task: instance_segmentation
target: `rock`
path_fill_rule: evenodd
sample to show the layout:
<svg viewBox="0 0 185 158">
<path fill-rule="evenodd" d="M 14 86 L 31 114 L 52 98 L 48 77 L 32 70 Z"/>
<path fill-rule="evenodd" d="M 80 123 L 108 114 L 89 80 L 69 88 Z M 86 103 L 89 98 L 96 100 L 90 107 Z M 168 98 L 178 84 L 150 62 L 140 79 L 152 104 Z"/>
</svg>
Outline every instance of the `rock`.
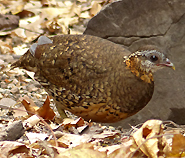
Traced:
<svg viewBox="0 0 185 158">
<path fill-rule="evenodd" d="M 124 37 L 128 38 L 137 37 L 144 38 L 142 37 L 160 36 L 164 35 L 171 25 L 179 20 L 184 13 L 185 6 L 184 5 L 185 1 L 181 0 L 174 1 L 170 0 L 161 0 L 159 1 L 155 0 L 151 2 L 150 0 L 140 0 L 139 2 L 134 0 L 121 0 L 113 3 L 109 5 L 90 20 L 84 33 L 93 35 L 105 38 L 116 37 Z"/>
<path fill-rule="evenodd" d="M 36 93 L 34 96 L 38 99 L 42 98 L 42 95 Z"/>
<path fill-rule="evenodd" d="M 4 55 L 0 55 L 0 59 L 6 62 L 8 62 L 12 60 L 13 60 L 13 56 L 11 55 L 6 55 L 8 54 Z"/>
<path fill-rule="evenodd" d="M 33 85 L 31 85 L 27 88 L 29 92 L 37 91 L 38 89 L 38 88 L 34 86 L 36 85 L 31 84 Z"/>
<path fill-rule="evenodd" d="M 7 88 L 7 84 L 3 81 L 1 83 L 0 81 L 0 85 L 2 89 L 3 89 Z"/>
<path fill-rule="evenodd" d="M 16 85 L 17 84 L 20 82 L 16 79 L 13 79 L 12 83 Z"/>
<path fill-rule="evenodd" d="M 3 96 L 0 92 L 0 99 L 4 98 L 3 97 Z"/>
<path fill-rule="evenodd" d="M 10 89 L 14 88 L 16 86 L 12 83 L 11 83 L 9 84 L 8 84 L 7 88 Z"/>
<path fill-rule="evenodd" d="M 138 1 L 132 0 L 122 0 L 120 1 L 114 2 L 103 9 L 94 17 L 90 20 L 84 33 L 105 38 L 123 46 L 128 48 L 132 52 L 142 45 L 147 44 L 153 44 L 167 50 L 167 55 L 176 67 L 176 71 L 166 70 L 162 70 L 156 74 L 157 77 L 154 76 L 155 82 L 155 91 L 152 99 L 144 109 L 135 115 L 123 121 L 112 125 L 121 125 L 124 127 L 129 127 L 128 124 L 134 125 L 152 118 L 158 118 L 164 120 L 170 119 L 180 124 L 185 124 L 184 115 L 185 117 L 185 83 L 184 85 L 185 77 L 185 55 L 184 51 L 185 47 L 184 43 L 185 43 L 185 0 L 152 0 L 142 0 Z"/>
<path fill-rule="evenodd" d="M 16 104 L 16 101 L 12 100 L 14 99 L 8 98 L 4 98 L 0 100 L 0 105 L 7 106 L 7 107 L 11 107 Z"/>
<path fill-rule="evenodd" d="M 13 123 L 9 125 L 1 131 L 0 132 L 0 141 L 9 140 L 9 141 L 13 141 L 18 139 L 24 134 L 24 130 L 23 126 L 22 121 L 14 121 Z"/>
<path fill-rule="evenodd" d="M 6 79 L 7 78 L 9 77 L 5 74 L 2 74 L 1 79 L 1 81 Z"/>
<path fill-rule="evenodd" d="M 18 87 L 14 87 L 9 91 L 14 94 L 16 93 L 19 93 L 19 88 Z"/>
</svg>

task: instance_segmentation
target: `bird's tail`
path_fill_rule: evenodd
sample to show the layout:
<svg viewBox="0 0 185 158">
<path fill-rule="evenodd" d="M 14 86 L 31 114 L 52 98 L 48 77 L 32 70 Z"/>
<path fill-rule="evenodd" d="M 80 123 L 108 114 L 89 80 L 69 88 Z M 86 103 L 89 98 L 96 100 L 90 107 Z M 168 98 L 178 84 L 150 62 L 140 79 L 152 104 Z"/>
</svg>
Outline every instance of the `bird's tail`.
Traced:
<svg viewBox="0 0 185 158">
<path fill-rule="evenodd" d="M 36 72 L 35 58 L 34 57 L 30 52 L 29 49 L 25 54 L 20 57 L 18 61 L 17 61 L 11 65 L 11 69 L 13 69 L 17 67 L 25 69 L 29 71 Z"/>
</svg>

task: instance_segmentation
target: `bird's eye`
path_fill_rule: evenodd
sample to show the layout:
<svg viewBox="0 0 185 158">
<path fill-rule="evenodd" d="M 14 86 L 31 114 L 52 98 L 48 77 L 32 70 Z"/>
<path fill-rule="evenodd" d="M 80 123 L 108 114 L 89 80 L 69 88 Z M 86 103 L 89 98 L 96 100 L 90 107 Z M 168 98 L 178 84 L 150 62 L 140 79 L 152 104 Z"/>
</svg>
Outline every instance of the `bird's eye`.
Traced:
<svg viewBox="0 0 185 158">
<path fill-rule="evenodd" d="M 154 55 L 153 54 L 150 58 L 151 61 L 154 62 L 158 60 L 158 57 Z"/>
</svg>

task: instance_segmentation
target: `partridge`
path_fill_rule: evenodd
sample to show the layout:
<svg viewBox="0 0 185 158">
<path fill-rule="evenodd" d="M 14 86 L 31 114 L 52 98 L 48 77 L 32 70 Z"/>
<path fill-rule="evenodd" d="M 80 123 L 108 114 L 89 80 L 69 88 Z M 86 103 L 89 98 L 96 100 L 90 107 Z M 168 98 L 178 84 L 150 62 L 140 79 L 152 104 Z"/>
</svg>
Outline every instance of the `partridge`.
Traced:
<svg viewBox="0 0 185 158">
<path fill-rule="evenodd" d="M 38 39 L 38 43 L 33 44 L 27 52 L 16 62 L 12 64 L 12 68 L 18 67 L 35 72 L 34 78 L 38 81 L 53 98 L 56 104 L 57 109 L 62 113 L 63 110 L 67 110 L 76 115 L 82 117 L 86 120 L 91 120 L 97 122 L 116 122 L 128 117 L 136 113 L 144 107 L 145 107 L 152 97 L 154 89 L 153 73 L 162 68 L 165 67 L 175 68 L 172 62 L 156 47 L 151 45 L 147 45 L 132 53 L 121 46 L 104 39 L 98 37 L 87 35 L 62 35 L 49 38 L 43 35 Z"/>
</svg>

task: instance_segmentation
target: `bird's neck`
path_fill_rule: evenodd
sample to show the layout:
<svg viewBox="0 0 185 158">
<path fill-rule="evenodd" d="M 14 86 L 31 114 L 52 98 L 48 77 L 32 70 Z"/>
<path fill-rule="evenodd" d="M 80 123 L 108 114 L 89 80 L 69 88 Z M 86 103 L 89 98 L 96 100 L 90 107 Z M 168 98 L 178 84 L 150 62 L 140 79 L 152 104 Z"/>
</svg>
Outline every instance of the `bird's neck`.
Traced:
<svg viewBox="0 0 185 158">
<path fill-rule="evenodd" d="M 125 61 L 127 68 L 129 68 L 133 74 L 142 80 L 148 83 L 152 83 L 153 81 L 153 73 L 145 68 L 143 64 L 142 66 L 141 60 L 138 58 L 134 56 L 133 56 L 129 58 L 125 60 Z"/>
</svg>

